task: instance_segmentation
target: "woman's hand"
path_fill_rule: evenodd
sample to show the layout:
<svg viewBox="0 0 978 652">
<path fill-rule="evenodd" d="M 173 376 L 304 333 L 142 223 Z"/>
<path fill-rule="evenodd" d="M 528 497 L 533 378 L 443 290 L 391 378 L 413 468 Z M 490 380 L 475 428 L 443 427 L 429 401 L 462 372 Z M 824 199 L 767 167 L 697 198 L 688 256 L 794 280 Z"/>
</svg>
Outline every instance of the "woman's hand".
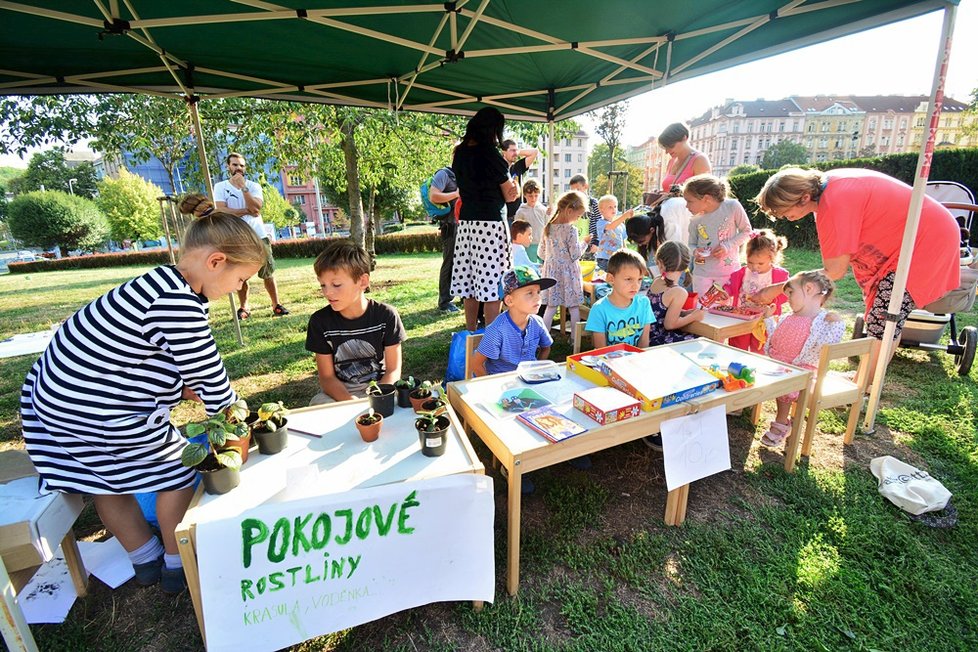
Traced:
<svg viewBox="0 0 978 652">
<path fill-rule="evenodd" d="M 185 385 L 182 390 L 182 394 L 181 396 L 182 400 L 188 400 L 198 402 L 203 402 L 201 398 L 197 395 L 193 389 Z"/>
<path fill-rule="evenodd" d="M 710 250 L 710 256 L 714 258 L 720 259 L 727 255 L 727 251 L 725 246 L 721 245 L 718 245 Z"/>
</svg>

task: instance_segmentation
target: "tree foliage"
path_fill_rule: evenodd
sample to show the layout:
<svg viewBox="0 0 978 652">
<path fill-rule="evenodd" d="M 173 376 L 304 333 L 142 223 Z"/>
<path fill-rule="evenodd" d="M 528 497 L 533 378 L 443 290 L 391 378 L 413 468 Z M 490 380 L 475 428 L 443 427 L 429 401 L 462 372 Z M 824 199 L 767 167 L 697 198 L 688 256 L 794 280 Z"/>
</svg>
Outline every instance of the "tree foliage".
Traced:
<svg viewBox="0 0 978 652">
<path fill-rule="evenodd" d="M 592 195 L 597 196 L 612 192 L 618 199 L 621 210 L 636 205 L 640 202 L 643 190 L 644 174 L 641 169 L 629 163 L 623 156 L 623 149 L 619 148 L 614 157 L 614 164 L 613 169 L 617 172 L 623 172 L 628 174 L 615 176 L 613 188 L 609 183 L 609 177 L 606 168 L 610 155 L 608 145 L 604 143 L 598 143 L 591 152 L 588 163 L 588 173 Z"/>
<path fill-rule="evenodd" d="M 93 165 L 89 161 L 70 168 L 65 159 L 64 149 L 54 148 L 33 155 L 24 174 L 11 181 L 11 190 L 16 194 L 43 190 L 71 192 L 82 197 L 93 198 L 97 189 L 97 176 Z"/>
<path fill-rule="evenodd" d="M 69 249 L 95 250 L 107 237 L 109 230 L 106 220 L 92 200 L 58 191 L 35 191 L 19 195 L 9 205 L 8 224 L 12 235 L 26 245 L 47 248 L 59 246 Z"/>
<path fill-rule="evenodd" d="M 760 171 L 760 167 L 754 164 L 740 164 L 730 169 L 727 174 L 728 177 L 754 173 Z"/>
<path fill-rule="evenodd" d="M 157 239 L 163 234 L 161 215 L 157 199 L 163 192 L 158 186 L 122 169 L 117 179 L 107 177 L 98 183 L 99 196 L 96 203 L 108 222 L 112 238 L 121 241 L 127 239 L 135 241 Z"/>
<path fill-rule="evenodd" d="M 762 160 L 761 167 L 764 169 L 778 169 L 786 165 L 799 165 L 808 162 L 808 151 L 803 145 L 787 140 L 783 140 L 767 149 Z"/>
<path fill-rule="evenodd" d="M 295 226 L 300 220 L 299 213 L 285 199 L 280 192 L 262 176 L 259 181 L 262 189 L 263 203 L 261 215 L 264 222 L 274 224 L 276 228 Z"/>
<path fill-rule="evenodd" d="M 608 147 L 608 166 L 604 171 L 609 172 L 614 170 L 617 160 L 616 156 L 621 144 L 622 133 L 625 127 L 628 107 L 627 100 L 609 105 L 592 113 L 592 117 L 596 120 L 595 131 Z"/>
</svg>

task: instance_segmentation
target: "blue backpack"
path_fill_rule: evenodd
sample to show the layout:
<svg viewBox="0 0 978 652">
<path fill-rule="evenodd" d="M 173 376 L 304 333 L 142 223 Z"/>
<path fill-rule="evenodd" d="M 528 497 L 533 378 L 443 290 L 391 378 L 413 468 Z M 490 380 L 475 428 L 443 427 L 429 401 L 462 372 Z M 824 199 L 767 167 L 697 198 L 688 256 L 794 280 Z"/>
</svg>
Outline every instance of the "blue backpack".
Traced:
<svg viewBox="0 0 978 652">
<path fill-rule="evenodd" d="M 440 204 L 434 203 L 430 198 L 430 187 L 434 177 L 432 177 L 425 180 L 420 186 L 420 191 L 421 201 L 425 209 L 430 216 L 438 217 L 446 215 L 451 211 L 451 203 Z"/>
</svg>

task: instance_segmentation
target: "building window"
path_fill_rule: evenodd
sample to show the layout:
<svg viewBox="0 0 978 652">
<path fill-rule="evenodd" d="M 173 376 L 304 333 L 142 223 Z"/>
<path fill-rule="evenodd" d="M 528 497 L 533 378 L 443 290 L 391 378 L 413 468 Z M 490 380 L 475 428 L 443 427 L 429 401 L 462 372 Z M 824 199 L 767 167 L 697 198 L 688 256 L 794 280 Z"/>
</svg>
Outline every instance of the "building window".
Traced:
<svg viewBox="0 0 978 652">
<path fill-rule="evenodd" d="M 571 172 L 573 171 L 569 168 L 568 168 L 564 170 L 564 176 L 565 178 L 569 178 L 572 176 Z"/>
<path fill-rule="evenodd" d="M 579 163 L 583 162 L 583 155 L 582 153 L 578 153 L 578 157 L 577 160 Z"/>
<path fill-rule="evenodd" d="M 891 118 L 886 118 L 883 122 L 883 129 L 885 130 L 889 130 L 893 128 L 893 119 Z"/>
<path fill-rule="evenodd" d="M 736 163 L 736 154 L 734 153 L 730 153 L 729 158 L 729 164 L 732 168 Z"/>
<path fill-rule="evenodd" d="M 828 122 L 824 122 L 821 125 L 821 129 L 819 130 L 823 133 L 824 133 L 828 132 L 829 128 L 829 124 Z"/>
<path fill-rule="evenodd" d="M 288 182 L 290 186 L 305 186 L 305 181 L 302 177 L 298 175 L 294 175 L 290 174 L 288 177 Z"/>
<path fill-rule="evenodd" d="M 889 145 L 890 141 L 890 137 L 888 136 L 882 136 L 880 140 L 880 145 L 885 147 Z"/>
<path fill-rule="evenodd" d="M 571 140 L 570 138 L 566 138 L 564 143 L 566 147 L 570 147 L 571 145 Z"/>
<path fill-rule="evenodd" d="M 733 133 L 739 133 L 740 129 L 740 125 L 739 121 L 735 121 L 733 124 Z"/>
<path fill-rule="evenodd" d="M 867 146 L 871 146 L 874 145 L 874 135 L 871 134 L 867 136 L 866 141 Z"/>
<path fill-rule="evenodd" d="M 565 153 L 564 158 L 564 162 L 568 162 L 568 163 L 572 162 L 572 155 L 569 153 Z"/>
<path fill-rule="evenodd" d="M 579 148 L 583 147 L 582 139 L 578 138 L 577 140 L 576 138 L 577 147 Z"/>
<path fill-rule="evenodd" d="M 294 199 L 295 203 L 299 204 L 300 205 L 306 205 L 306 196 L 304 195 L 297 195 Z"/>
<path fill-rule="evenodd" d="M 900 129 L 902 130 L 906 130 L 907 126 L 907 119 L 905 118 L 901 118 L 900 123 Z"/>
<path fill-rule="evenodd" d="M 904 136 L 902 135 L 898 135 L 897 138 L 897 146 L 902 147 L 904 144 Z M 953 138 L 949 138 L 950 141 L 953 142 Z"/>
<path fill-rule="evenodd" d="M 815 130 L 815 125 L 814 123 L 810 123 L 808 126 L 808 131 L 809 133 L 813 133 Z"/>
</svg>

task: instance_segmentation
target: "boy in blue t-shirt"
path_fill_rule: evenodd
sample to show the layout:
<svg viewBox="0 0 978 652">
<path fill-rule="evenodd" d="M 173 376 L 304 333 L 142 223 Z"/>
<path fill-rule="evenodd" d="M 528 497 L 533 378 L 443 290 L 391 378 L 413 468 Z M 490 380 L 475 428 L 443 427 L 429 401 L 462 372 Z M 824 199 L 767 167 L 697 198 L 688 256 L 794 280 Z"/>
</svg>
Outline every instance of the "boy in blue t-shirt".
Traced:
<svg viewBox="0 0 978 652">
<path fill-rule="evenodd" d="M 530 267 L 518 266 L 502 275 L 501 292 L 507 310 L 486 327 L 483 337 L 475 353 L 472 368 L 476 376 L 514 371 L 520 362 L 547 358 L 553 341 L 538 313 L 542 303 L 541 291 L 555 285 L 556 281 L 550 278 L 542 278 Z"/>
<path fill-rule="evenodd" d="M 616 216 L 618 205 L 617 198 L 613 195 L 604 195 L 598 201 L 598 206 L 601 216 L 596 225 L 598 235 L 597 246 L 595 253 L 596 266 L 602 270 L 607 271 L 610 259 L 616 252 L 624 248 L 624 244 L 626 237 L 624 222 L 634 215 L 634 210 L 630 209 L 621 214 Z"/>
<path fill-rule="evenodd" d="M 646 272 L 645 263 L 641 256 L 631 250 L 623 249 L 613 254 L 608 261 L 607 274 L 607 281 L 612 287 L 611 293 L 597 301 L 592 307 L 584 330 L 591 332 L 595 348 L 622 343 L 626 343 L 643 349 L 649 346 L 649 324 L 656 322 L 648 297 L 640 292 L 642 280 Z"/>
</svg>

